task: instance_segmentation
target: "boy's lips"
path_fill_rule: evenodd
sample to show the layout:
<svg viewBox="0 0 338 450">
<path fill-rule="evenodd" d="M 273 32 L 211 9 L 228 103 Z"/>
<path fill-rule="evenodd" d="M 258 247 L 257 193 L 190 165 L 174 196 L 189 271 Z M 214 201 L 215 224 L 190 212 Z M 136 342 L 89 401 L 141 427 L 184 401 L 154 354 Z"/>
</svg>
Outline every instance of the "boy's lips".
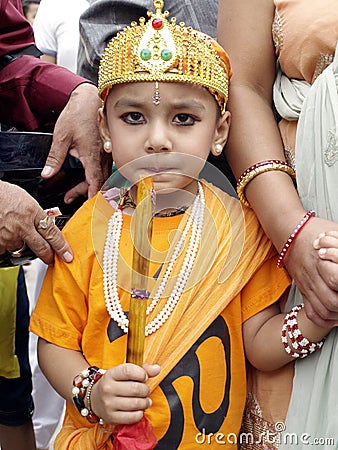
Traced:
<svg viewBox="0 0 338 450">
<path fill-rule="evenodd" d="M 174 173 L 178 173 L 178 170 L 171 167 L 170 168 L 158 167 L 160 168 L 154 167 L 148 167 L 143 169 L 148 173 L 153 174 L 157 174 L 157 175 L 162 173 L 164 174 L 169 172 Z"/>
</svg>

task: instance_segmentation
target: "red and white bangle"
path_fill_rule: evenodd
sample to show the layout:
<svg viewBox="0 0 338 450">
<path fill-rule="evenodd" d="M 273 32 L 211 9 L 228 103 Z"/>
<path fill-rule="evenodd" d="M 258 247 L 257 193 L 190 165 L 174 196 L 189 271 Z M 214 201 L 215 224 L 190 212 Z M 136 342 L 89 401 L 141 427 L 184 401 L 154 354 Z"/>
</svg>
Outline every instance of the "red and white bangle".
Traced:
<svg viewBox="0 0 338 450">
<path fill-rule="evenodd" d="M 281 337 L 282 342 L 285 350 L 289 355 L 295 358 L 304 358 L 315 351 L 320 349 L 323 345 L 325 338 L 318 342 L 312 342 L 305 338 L 299 328 L 298 324 L 298 320 L 297 316 L 299 311 L 303 308 L 303 304 L 297 305 L 288 313 L 285 316 L 282 328 Z M 289 342 L 292 342 L 290 347 Z"/>
<path fill-rule="evenodd" d="M 298 235 L 307 222 L 313 217 L 315 216 L 315 211 L 311 210 L 311 211 L 307 212 L 291 234 L 285 243 L 279 255 L 277 262 L 277 267 L 282 268 L 283 268 L 285 264 L 284 261 L 286 255 L 290 247 L 295 240 Z"/>
</svg>

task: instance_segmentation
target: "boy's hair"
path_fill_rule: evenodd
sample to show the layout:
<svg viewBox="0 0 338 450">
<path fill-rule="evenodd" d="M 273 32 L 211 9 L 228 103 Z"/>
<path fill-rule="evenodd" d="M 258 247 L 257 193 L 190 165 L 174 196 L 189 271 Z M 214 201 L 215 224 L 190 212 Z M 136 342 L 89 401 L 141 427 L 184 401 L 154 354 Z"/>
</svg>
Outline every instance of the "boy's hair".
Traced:
<svg viewBox="0 0 338 450">
<path fill-rule="evenodd" d="M 104 103 L 112 86 L 123 83 L 149 81 L 160 82 L 179 82 L 195 84 L 207 88 L 215 98 L 220 107 L 222 113 L 224 113 L 228 97 L 228 88 L 231 71 L 229 57 L 223 48 L 213 39 L 205 34 L 186 26 L 183 22 L 177 24 L 176 19 L 172 17 L 170 23 L 167 19 L 169 11 L 162 12 L 164 5 L 163 0 L 154 0 L 155 13 L 148 11 L 149 20 L 139 18 L 139 23 L 133 22 L 110 41 L 104 52 L 100 63 L 98 85 L 99 95 Z"/>
</svg>

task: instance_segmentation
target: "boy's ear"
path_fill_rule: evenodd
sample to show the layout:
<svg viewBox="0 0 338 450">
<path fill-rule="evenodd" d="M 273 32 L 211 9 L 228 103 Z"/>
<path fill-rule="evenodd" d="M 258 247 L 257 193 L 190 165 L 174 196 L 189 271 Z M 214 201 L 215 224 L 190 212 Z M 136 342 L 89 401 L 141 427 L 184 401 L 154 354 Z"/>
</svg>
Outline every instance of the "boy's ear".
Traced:
<svg viewBox="0 0 338 450">
<path fill-rule="evenodd" d="M 216 126 L 214 140 L 214 147 L 223 148 L 225 145 L 227 141 L 230 127 L 231 119 L 231 114 L 229 111 L 225 111 L 225 113 L 219 117 Z M 218 151 L 216 155 L 217 157 L 220 153 Z"/>
<path fill-rule="evenodd" d="M 103 108 L 99 108 L 98 113 L 98 125 L 101 138 L 103 145 L 104 150 L 108 153 L 112 152 L 111 151 L 111 145 L 109 146 L 105 144 L 108 142 L 110 143 L 110 135 L 107 123 L 105 114 L 104 113 Z"/>
</svg>

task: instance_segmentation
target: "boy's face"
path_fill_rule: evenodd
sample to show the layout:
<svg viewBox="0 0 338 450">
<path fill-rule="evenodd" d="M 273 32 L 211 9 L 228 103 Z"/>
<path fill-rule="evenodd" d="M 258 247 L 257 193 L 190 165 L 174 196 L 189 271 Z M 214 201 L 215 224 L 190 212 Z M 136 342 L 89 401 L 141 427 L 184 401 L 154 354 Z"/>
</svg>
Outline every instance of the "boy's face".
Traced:
<svg viewBox="0 0 338 450">
<path fill-rule="evenodd" d="M 225 145 L 229 127 L 230 115 L 226 112 L 221 118 L 218 106 L 214 98 L 205 88 L 195 85 L 165 82 L 159 84 L 160 103 L 156 106 L 153 102 L 155 83 L 148 82 L 118 85 L 113 87 L 106 102 L 106 115 L 100 112 L 99 117 L 100 127 L 103 140 L 111 139 L 113 159 L 118 169 L 131 181 L 136 181 L 140 175 L 151 175 L 153 179 L 155 190 L 168 189 L 192 189 L 193 178 L 197 178 L 212 148 L 217 144 Z"/>
</svg>

